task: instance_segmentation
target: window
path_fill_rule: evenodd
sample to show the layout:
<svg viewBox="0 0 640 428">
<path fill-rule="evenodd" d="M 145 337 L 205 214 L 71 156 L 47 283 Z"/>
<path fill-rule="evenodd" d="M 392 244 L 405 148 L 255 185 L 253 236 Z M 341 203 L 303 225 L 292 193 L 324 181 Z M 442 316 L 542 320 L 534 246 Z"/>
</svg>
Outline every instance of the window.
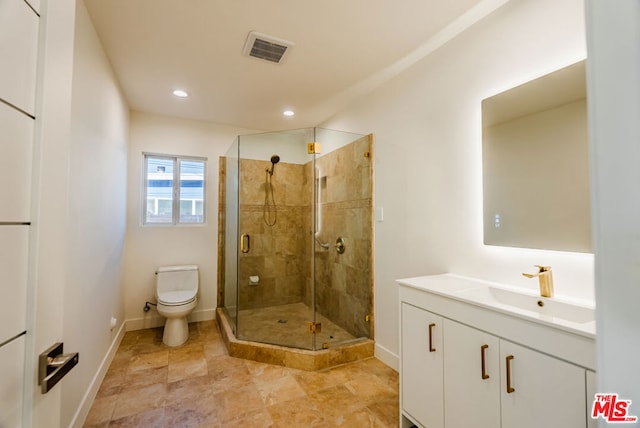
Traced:
<svg viewBox="0 0 640 428">
<path fill-rule="evenodd" d="M 205 220 L 205 184 L 206 158 L 193 158 L 148 154 L 144 154 L 144 175 L 145 179 L 143 201 L 143 224 L 147 225 L 158 224 L 172 225 L 185 224 L 203 224 Z"/>
</svg>

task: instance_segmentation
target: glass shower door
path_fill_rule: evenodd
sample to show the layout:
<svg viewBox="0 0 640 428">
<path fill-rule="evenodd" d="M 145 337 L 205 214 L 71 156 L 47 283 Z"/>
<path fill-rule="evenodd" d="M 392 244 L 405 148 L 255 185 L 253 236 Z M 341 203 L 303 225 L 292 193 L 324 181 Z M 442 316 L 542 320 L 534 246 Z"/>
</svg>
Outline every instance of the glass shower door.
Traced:
<svg viewBox="0 0 640 428">
<path fill-rule="evenodd" d="M 315 349 L 330 348 L 371 336 L 372 313 L 373 257 L 373 224 L 372 220 L 373 178 L 372 137 L 326 129 L 316 128 L 316 140 L 322 144 L 316 155 L 314 183 L 316 188 L 315 225 L 315 309 L 316 323 L 322 324 L 321 331 L 316 336 Z"/>
<path fill-rule="evenodd" d="M 313 349 L 313 334 L 308 333 L 308 324 L 313 322 L 313 233 L 312 220 L 314 155 L 307 152 L 307 142 L 313 141 L 313 130 L 296 130 L 243 136 L 239 137 L 238 158 L 238 216 L 237 323 L 236 336 L 240 339 L 306 349 Z"/>
</svg>

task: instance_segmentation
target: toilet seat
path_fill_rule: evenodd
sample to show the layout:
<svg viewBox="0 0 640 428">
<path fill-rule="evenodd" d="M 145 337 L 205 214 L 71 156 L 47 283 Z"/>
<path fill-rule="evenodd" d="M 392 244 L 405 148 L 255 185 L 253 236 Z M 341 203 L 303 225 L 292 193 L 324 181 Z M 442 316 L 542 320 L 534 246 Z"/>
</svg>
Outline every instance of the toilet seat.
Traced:
<svg viewBox="0 0 640 428">
<path fill-rule="evenodd" d="M 196 299 L 196 294 L 195 290 L 180 290 L 176 291 L 166 291 L 158 294 L 157 297 L 158 303 L 163 305 L 170 306 L 177 306 L 184 305 L 188 304 L 192 302 Z"/>
</svg>

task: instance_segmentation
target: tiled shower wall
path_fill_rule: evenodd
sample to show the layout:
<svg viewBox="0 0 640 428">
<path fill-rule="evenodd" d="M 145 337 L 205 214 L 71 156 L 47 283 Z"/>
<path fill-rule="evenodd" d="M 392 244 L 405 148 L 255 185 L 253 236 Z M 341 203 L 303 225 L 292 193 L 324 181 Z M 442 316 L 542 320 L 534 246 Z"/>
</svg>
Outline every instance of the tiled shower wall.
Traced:
<svg viewBox="0 0 640 428">
<path fill-rule="evenodd" d="M 271 210 L 270 219 L 272 224 L 275 214 L 275 224 L 269 226 L 264 219 L 265 192 L 267 188 L 266 172 L 271 166 L 270 161 L 240 159 L 240 234 L 248 234 L 250 241 L 250 252 L 240 255 L 239 278 L 239 299 L 240 309 L 251 309 L 276 305 L 300 302 L 303 298 L 305 279 L 310 277 L 311 265 L 310 255 L 311 215 L 311 200 L 310 185 L 304 171 L 304 165 L 281 162 L 277 164 L 271 179 L 276 208 Z M 249 276 L 259 276 L 259 284 L 253 286 L 249 282 Z"/>
<path fill-rule="evenodd" d="M 313 302 L 312 290 L 313 258 L 315 254 L 316 288 L 316 306 L 320 313 L 357 337 L 370 337 L 370 323 L 364 318 L 372 313 L 372 173 L 370 151 L 369 137 L 365 137 L 348 145 L 316 158 L 316 166 L 319 172 L 319 182 L 314 183 L 313 162 L 303 165 L 281 162 L 276 165 L 272 179 L 277 215 L 275 224 L 269 227 L 264 220 L 266 171 L 272 164 L 268 161 L 240 159 L 240 234 L 247 233 L 250 237 L 250 251 L 240 256 L 239 279 L 239 304 L 241 309 L 251 309 L 291 303 L 303 302 L 310 306 Z M 313 239 L 313 185 L 319 188 L 320 217 L 318 241 L 330 244 L 329 249 L 324 249 Z M 224 194 L 220 198 L 221 219 L 219 251 L 224 259 Z M 346 241 L 346 250 L 343 255 L 336 252 L 334 245 L 339 236 Z M 260 277 L 259 285 L 250 285 L 248 278 L 254 274 Z M 221 168 L 220 189 L 224 189 L 225 169 Z M 225 278 L 219 277 L 221 285 Z"/>
</svg>

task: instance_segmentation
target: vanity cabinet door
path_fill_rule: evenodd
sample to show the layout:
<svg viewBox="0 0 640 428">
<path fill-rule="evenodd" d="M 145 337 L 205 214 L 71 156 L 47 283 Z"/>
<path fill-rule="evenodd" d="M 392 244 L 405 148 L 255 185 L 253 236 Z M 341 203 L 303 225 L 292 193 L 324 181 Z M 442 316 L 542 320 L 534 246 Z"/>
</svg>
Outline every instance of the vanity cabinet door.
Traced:
<svg viewBox="0 0 640 428">
<path fill-rule="evenodd" d="M 444 403 L 446 428 L 493 428 L 500 427 L 500 393 L 499 338 L 471 327 L 446 319 L 444 323 L 445 340 L 444 345 L 444 352 L 446 356 L 444 360 Z"/>
<path fill-rule="evenodd" d="M 443 398 L 443 318 L 403 302 L 401 308 L 401 399 L 403 412 L 426 428 L 444 428 Z"/>
<path fill-rule="evenodd" d="M 502 389 L 501 397 L 502 411 L 502 428 L 582 428 L 586 427 L 585 369 L 501 339 L 500 346 L 500 358 Z"/>
</svg>

